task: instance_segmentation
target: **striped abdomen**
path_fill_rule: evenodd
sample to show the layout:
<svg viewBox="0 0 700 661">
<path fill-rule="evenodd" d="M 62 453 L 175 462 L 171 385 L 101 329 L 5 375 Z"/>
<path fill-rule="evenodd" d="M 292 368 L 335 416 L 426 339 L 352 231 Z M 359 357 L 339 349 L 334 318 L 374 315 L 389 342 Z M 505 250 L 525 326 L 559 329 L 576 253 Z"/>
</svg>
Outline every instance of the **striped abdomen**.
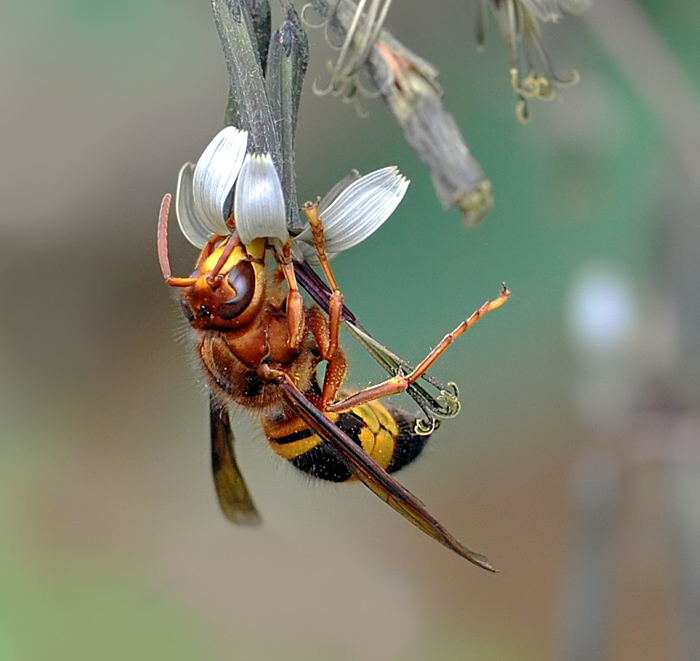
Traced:
<svg viewBox="0 0 700 661">
<path fill-rule="evenodd" d="M 327 417 L 333 422 L 390 473 L 395 472 L 415 459 L 421 452 L 429 436 L 414 433 L 415 416 L 392 407 L 385 406 L 377 400 L 354 408 L 350 411 L 338 414 L 328 413 Z M 268 439 L 274 451 L 280 456 L 291 461 L 297 468 L 317 478 L 338 482 L 349 480 L 353 475 L 346 465 L 328 448 L 328 443 L 309 428 L 299 417 L 290 432 L 290 424 L 279 427 L 275 425 L 265 425 Z"/>
</svg>

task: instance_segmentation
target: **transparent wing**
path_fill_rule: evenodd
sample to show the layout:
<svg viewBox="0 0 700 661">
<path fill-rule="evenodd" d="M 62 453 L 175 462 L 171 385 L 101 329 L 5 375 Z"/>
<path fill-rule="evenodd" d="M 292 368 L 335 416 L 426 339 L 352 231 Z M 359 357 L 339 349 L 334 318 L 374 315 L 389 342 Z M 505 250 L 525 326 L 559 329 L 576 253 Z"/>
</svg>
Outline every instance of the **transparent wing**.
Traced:
<svg viewBox="0 0 700 661">
<path fill-rule="evenodd" d="M 288 375 L 281 372 L 276 382 L 290 402 L 309 426 L 326 440 L 338 456 L 369 489 L 396 511 L 425 533 L 470 562 L 489 571 L 496 572 L 486 557 L 469 549 L 463 545 L 442 526 L 428 511 L 422 502 L 383 469 L 377 462 L 312 404 L 294 384 Z"/>
<path fill-rule="evenodd" d="M 409 386 L 407 392 L 421 408 L 425 415 L 425 419 L 419 420 L 415 429 L 416 433 L 430 435 L 437 427 L 440 419 L 456 417 L 460 410 L 459 393 L 455 384 L 444 385 L 427 373 L 421 377 L 423 383 L 415 382 Z M 372 337 L 366 330 L 348 307 L 343 305 L 342 319 L 347 328 L 359 343 L 388 374 L 395 376 L 400 372 L 410 373 L 414 366 L 390 350 Z M 330 291 L 327 285 L 306 261 L 295 261 L 294 266 L 297 279 L 318 305 L 327 313 L 329 312 Z M 434 389 L 433 394 L 428 390 L 428 385 Z"/>
<path fill-rule="evenodd" d="M 210 419 L 212 466 L 215 486 L 220 505 L 226 517 L 234 523 L 248 525 L 256 525 L 261 522 L 261 518 L 253 502 L 237 463 L 234 452 L 234 438 L 227 409 L 219 404 L 210 393 Z"/>
</svg>

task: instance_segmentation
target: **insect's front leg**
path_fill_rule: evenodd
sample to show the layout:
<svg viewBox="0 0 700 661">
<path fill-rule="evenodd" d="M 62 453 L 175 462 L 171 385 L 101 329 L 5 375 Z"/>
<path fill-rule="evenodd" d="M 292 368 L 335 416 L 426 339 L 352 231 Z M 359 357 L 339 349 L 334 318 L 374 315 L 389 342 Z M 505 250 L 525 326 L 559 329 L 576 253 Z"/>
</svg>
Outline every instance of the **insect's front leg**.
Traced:
<svg viewBox="0 0 700 661">
<path fill-rule="evenodd" d="M 343 306 L 343 296 L 339 289 L 330 265 L 326 250 L 322 222 L 317 213 L 318 202 L 313 203 L 308 202 L 302 207 L 308 218 L 318 258 L 332 292 L 329 304 L 329 352 L 331 356 L 338 350 L 339 342 L 338 338 Z"/>
<path fill-rule="evenodd" d="M 397 375 L 383 382 L 360 391 L 338 402 L 328 404 L 323 410 L 331 412 L 343 412 L 362 404 L 406 391 L 410 385 L 420 378 L 433 364 L 452 342 L 487 313 L 499 307 L 509 299 L 510 292 L 503 283 L 500 295 L 493 301 L 488 301 L 466 319 L 453 331 L 447 334 L 437 346 L 407 375 Z"/>
</svg>

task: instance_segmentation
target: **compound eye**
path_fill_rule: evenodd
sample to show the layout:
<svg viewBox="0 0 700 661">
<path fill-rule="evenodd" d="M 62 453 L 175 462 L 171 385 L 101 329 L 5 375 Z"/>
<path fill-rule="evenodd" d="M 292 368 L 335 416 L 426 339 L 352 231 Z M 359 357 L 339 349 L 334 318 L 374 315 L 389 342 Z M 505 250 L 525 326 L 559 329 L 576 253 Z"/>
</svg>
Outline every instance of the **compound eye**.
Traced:
<svg viewBox="0 0 700 661">
<path fill-rule="evenodd" d="M 236 293 L 235 297 L 226 301 L 219 306 L 217 315 L 222 319 L 227 320 L 234 319 L 246 309 L 252 300 L 255 290 L 255 274 L 254 269 L 251 263 L 247 261 L 241 261 L 230 271 L 227 277 L 228 284 Z"/>
<path fill-rule="evenodd" d="M 180 299 L 180 306 L 183 313 L 189 322 L 193 321 L 195 317 L 194 313 L 190 305 L 184 300 Z"/>
</svg>

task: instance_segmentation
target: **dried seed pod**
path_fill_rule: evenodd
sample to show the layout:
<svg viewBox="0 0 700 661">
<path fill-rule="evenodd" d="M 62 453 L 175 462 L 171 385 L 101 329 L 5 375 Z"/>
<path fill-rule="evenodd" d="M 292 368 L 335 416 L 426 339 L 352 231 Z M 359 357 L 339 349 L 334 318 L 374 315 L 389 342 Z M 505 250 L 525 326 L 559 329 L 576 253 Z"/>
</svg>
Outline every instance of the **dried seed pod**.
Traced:
<svg viewBox="0 0 700 661">
<path fill-rule="evenodd" d="M 328 92 L 348 98 L 354 98 L 358 92 L 382 96 L 394 118 L 401 128 L 407 142 L 429 169 L 437 197 L 445 208 L 458 207 L 462 212 L 466 224 L 473 227 L 492 209 L 491 185 L 477 161 L 472 155 L 457 124 L 442 102 L 443 91 L 437 82 L 438 71 L 434 66 L 405 47 L 382 27 L 391 0 L 373 0 L 366 10 L 367 0 L 356 4 L 350 0 L 341 0 L 332 3 L 325 0 L 312 0 L 311 5 L 323 19 L 326 33 L 343 42 L 337 62 L 330 67 L 331 77 L 329 84 L 320 93 Z"/>
</svg>

